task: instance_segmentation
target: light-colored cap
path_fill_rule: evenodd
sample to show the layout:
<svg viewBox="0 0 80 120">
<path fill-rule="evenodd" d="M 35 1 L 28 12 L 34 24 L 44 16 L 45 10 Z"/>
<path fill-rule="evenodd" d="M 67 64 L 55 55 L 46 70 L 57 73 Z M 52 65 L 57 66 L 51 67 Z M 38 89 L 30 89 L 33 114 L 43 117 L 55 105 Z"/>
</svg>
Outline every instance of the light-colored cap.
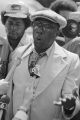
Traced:
<svg viewBox="0 0 80 120">
<path fill-rule="evenodd" d="M 37 18 L 44 18 L 51 21 L 55 23 L 58 23 L 60 25 L 60 29 L 64 28 L 66 26 L 67 22 L 65 18 L 55 12 L 50 9 L 46 9 L 45 7 L 45 9 L 38 11 L 34 12 L 31 16 L 31 21 L 33 21 Z"/>
<path fill-rule="evenodd" d="M 27 17 L 29 14 L 29 10 L 26 6 L 22 4 L 18 4 L 14 3 L 15 4 L 9 4 L 6 8 L 5 10 L 6 12 L 4 16 L 16 17 L 17 18 L 27 18 Z"/>
</svg>

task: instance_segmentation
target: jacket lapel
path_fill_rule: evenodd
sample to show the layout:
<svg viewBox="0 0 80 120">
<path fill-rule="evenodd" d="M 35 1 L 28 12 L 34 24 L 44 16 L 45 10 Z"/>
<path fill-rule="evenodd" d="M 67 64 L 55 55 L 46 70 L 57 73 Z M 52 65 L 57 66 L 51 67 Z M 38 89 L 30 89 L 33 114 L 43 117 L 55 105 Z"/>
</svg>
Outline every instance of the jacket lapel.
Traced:
<svg viewBox="0 0 80 120">
<path fill-rule="evenodd" d="M 55 41 L 54 45 L 55 47 L 54 51 L 51 51 L 49 58 L 45 67 L 45 69 L 41 76 L 38 87 L 37 92 L 38 90 L 38 94 L 39 94 L 45 90 L 51 83 L 52 82 L 55 80 L 58 75 L 59 73 L 60 75 L 60 71 L 61 72 L 66 68 L 67 64 L 66 59 L 67 59 L 67 55 L 66 54 L 63 50 L 64 49 L 60 47 L 60 45 L 59 47 Z"/>
</svg>

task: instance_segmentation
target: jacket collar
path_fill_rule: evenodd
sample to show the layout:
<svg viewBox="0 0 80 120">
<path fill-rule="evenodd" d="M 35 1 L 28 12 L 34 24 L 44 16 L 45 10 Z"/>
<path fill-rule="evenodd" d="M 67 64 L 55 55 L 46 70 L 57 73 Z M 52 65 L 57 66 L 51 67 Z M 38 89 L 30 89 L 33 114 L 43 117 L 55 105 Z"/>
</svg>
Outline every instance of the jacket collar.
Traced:
<svg viewBox="0 0 80 120">
<path fill-rule="evenodd" d="M 64 48 L 63 48 L 60 46 L 55 42 L 54 43 L 54 55 L 57 55 L 63 57 L 61 58 L 66 58 L 67 56 L 66 52 L 65 52 Z"/>
<path fill-rule="evenodd" d="M 54 44 L 55 45 L 51 46 L 55 48 L 51 50 L 50 48 L 48 52 L 50 54 L 49 58 L 45 67 L 44 72 L 43 74 L 42 72 L 42 77 L 41 78 L 38 86 L 37 95 L 38 95 L 44 91 L 54 80 L 56 80 L 59 75 L 66 69 L 67 69 L 67 59 L 66 59 L 68 55 L 67 56 L 67 51 L 63 48 L 59 46 L 55 41 Z M 61 80 L 64 81 L 64 80 L 65 79 Z M 46 78 L 46 82 L 45 80 Z"/>
<path fill-rule="evenodd" d="M 62 58 L 67 57 L 67 56 L 62 47 L 61 47 L 55 42 L 54 42 L 51 47 L 47 50 L 46 51 L 47 56 L 49 57 L 50 54 L 53 48 L 54 55 L 58 55 L 62 57 Z M 35 52 L 34 48 L 33 51 Z"/>
</svg>

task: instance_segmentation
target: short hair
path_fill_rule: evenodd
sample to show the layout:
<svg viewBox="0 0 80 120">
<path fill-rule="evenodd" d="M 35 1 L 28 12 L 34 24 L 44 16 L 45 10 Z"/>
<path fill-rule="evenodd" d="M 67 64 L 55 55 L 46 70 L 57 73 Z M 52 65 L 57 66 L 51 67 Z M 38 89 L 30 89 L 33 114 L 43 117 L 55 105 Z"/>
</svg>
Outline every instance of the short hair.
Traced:
<svg viewBox="0 0 80 120">
<path fill-rule="evenodd" d="M 72 12 L 78 11 L 77 10 L 77 4 L 72 0 L 57 0 L 53 2 L 50 4 L 50 9 L 54 10 L 55 12 L 59 14 L 60 10 L 68 10 Z"/>
</svg>

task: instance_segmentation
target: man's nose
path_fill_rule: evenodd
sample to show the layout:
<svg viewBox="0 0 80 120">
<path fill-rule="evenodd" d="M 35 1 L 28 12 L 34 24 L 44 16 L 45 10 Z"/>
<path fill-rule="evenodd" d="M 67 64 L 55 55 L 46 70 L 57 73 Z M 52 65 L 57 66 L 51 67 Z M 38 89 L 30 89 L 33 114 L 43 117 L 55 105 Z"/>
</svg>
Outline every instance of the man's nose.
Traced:
<svg viewBox="0 0 80 120">
<path fill-rule="evenodd" d="M 11 29 L 16 30 L 16 26 L 15 25 L 11 25 Z"/>
<path fill-rule="evenodd" d="M 37 30 L 38 35 L 39 34 L 42 34 L 43 32 L 43 30 L 40 26 Z"/>
</svg>

